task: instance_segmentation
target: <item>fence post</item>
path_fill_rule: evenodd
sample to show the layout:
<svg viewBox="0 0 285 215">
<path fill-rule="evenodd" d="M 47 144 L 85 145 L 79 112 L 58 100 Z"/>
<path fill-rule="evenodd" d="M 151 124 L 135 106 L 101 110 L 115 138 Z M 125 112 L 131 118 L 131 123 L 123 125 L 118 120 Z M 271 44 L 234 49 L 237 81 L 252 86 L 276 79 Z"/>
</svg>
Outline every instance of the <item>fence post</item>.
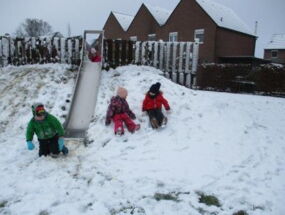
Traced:
<svg viewBox="0 0 285 215">
<path fill-rule="evenodd" d="M 141 61 L 142 65 L 145 65 L 146 61 L 146 55 L 145 57 L 146 47 L 146 42 L 142 42 L 141 49 Z"/>
<path fill-rule="evenodd" d="M 198 64 L 199 52 L 199 39 L 195 39 L 195 41 L 193 47 L 192 65 L 192 75 L 193 75 L 191 86 L 195 88 L 196 84 L 196 76 Z"/>
<path fill-rule="evenodd" d="M 189 69 L 190 60 L 191 48 L 191 47 L 193 43 L 191 42 L 187 42 L 186 47 L 186 53 L 185 66 L 186 82 L 186 87 L 190 88 L 191 86 L 191 73 Z"/>
<path fill-rule="evenodd" d="M 160 51 L 159 64 L 159 68 L 162 72 L 163 68 L 163 60 L 164 54 L 163 56 L 164 50 L 164 43 L 160 41 L 159 44 Z"/>
<path fill-rule="evenodd" d="M 184 84 L 184 75 L 182 66 L 184 58 L 184 47 L 185 43 L 184 42 L 180 42 L 179 51 L 179 63 L 178 70 L 179 78 L 178 82 L 181 84 Z"/>
<path fill-rule="evenodd" d="M 177 62 L 176 64 L 177 60 L 176 58 L 177 54 L 177 50 L 178 44 L 179 43 L 175 42 L 173 44 L 173 49 L 171 50 L 173 50 L 172 54 L 173 52 L 172 59 L 172 81 L 176 83 L 177 83 L 177 72 L 176 68 Z"/>
<path fill-rule="evenodd" d="M 65 60 L 65 38 L 61 38 L 60 41 L 60 62 L 62 63 L 66 63 Z"/>
<path fill-rule="evenodd" d="M 137 41 L 135 44 L 135 64 L 138 64 L 139 63 L 140 49 L 140 45 L 141 43 Z"/>
<path fill-rule="evenodd" d="M 158 54 L 159 56 L 158 49 L 158 42 L 154 42 L 154 55 L 153 66 L 156 68 L 158 68 Z"/>
<path fill-rule="evenodd" d="M 2 68 L 4 66 L 3 59 L 2 45 L 2 37 L 0 37 L 0 63 Z"/>
<path fill-rule="evenodd" d="M 169 79 L 170 77 L 169 70 L 169 66 L 170 54 L 171 42 L 165 42 L 167 43 L 166 48 L 166 59 L 165 57 L 166 62 L 165 73 L 165 77 Z"/>
</svg>

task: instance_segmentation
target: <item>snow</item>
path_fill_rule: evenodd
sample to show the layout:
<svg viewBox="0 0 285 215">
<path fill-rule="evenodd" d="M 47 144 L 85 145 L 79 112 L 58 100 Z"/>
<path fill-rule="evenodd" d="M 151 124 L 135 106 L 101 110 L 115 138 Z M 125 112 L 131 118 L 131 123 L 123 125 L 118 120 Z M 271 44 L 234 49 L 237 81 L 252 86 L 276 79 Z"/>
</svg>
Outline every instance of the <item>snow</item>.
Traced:
<svg viewBox="0 0 285 215">
<path fill-rule="evenodd" d="M 127 30 L 129 27 L 134 17 L 130 15 L 120 13 L 116 12 L 112 12 L 123 29 L 124 31 L 128 31 Z"/>
<path fill-rule="evenodd" d="M 75 74 L 69 70 L 67 65 L 49 64 L 17 67 L 7 67 L 0 69 L 0 150 L 0 182 L 1 186 L 0 199 L 0 214 L 25 214 L 34 215 L 42 214 L 57 215 L 97 214 L 104 215 L 131 214 L 140 215 L 144 214 L 187 215 L 209 214 L 230 215 L 240 210 L 245 210 L 250 215 L 283 215 L 285 210 L 283 202 L 285 194 L 285 148 L 284 143 L 285 135 L 285 100 L 280 98 L 197 91 L 187 89 L 164 78 L 161 71 L 146 66 L 125 66 L 107 72 L 103 71 L 96 109 L 96 113 L 88 131 L 89 146 L 73 142 L 67 142 L 70 152 L 69 156 L 55 159 L 48 157 L 38 157 L 37 150 L 31 151 L 27 150 L 24 136 L 27 123 L 31 117 L 30 105 L 37 101 L 44 102 L 48 111 L 57 116 L 63 123 L 66 114 L 70 104 L 65 101 L 70 98 L 75 80 Z M 114 136 L 113 125 L 104 126 L 106 110 L 110 99 L 114 94 L 118 86 L 124 86 L 129 90 L 128 103 L 138 118 L 134 121 L 141 123 L 141 130 L 133 134 L 126 132 L 124 136 Z M 166 114 L 168 118 L 168 126 L 159 130 L 151 130 L 146 114 L 141 111 L 141 103 L 151 84 L 158 81 L 162 83 L 161 88 L 171 107 L 171 112 Z M 199 192 L 216 196 L 221 203 L 221 207 L 209 206 L 199 202 Z M 156 194 L 170 194 L 177 197 L 177 200 L 155 200 Z M 34 140 L 37 149 L 39 144 Z"/>
<path fill-rule="evenodd" d="M 173 12 L 159 7 L 154 6 L 144 3 L 144 4 L 146 7 L 150 12 L 153 16 L 160 26 L 164 25 L 171 14 Z"/>
<path fill-rule="evenodd" d="M 239 18 L 233 10 L 223 5 L 210 0 L 196 0 L 196 1 L 205 11 L 213 20 L 218 26 L 233 30 L 251 35 L 255 36 L 253 31 Z"/>
<path fill-rule="evenodd" d="M 265 48 L 266 49 L 285 49 L 285 34 L 275 34 L 271 37 L 273 38 L 271 40 Z"/>
</svg>

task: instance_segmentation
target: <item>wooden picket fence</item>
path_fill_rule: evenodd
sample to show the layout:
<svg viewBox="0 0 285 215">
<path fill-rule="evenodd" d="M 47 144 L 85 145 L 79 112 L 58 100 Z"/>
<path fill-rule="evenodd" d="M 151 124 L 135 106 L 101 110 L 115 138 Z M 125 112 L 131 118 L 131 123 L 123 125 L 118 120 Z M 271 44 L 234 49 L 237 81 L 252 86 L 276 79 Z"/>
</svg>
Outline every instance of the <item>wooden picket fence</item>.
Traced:
<svg viewBox="0 0 285 215">
<path fill-rule="evenodd" d="M 104 58 L 105 62 L 104 65 L 105 69 L 114 68 L 124 65 L 131 64 L 145 65 L 152 66 L 159 69 L 163 71 L 165 76 L 175 82 L 187 87 L 191 87 L 195 86 L 196 82 L 196 76 L 198 61 L 199 44 L 198 41 L 194 42 L 158 42 L 154 41 L 138 42 L 119 40 L 104 40 Z"/>
<path fill-rule="evenodd" d="M 49 63 L 66 63 L 75 65 L 79 65 L 81 60 L 80 57 L 80 51 L 82 48 L 82 38 L 80 37 L 60 38 L 56 37 L 48 38 L 49 37 L 37 38 L 33 37 L 27 38 L 13 38 L 4 36 L 0 36 L 0 66 L 13 65 L 18 65 L 33 64 L 40 63 L 38 64 Z"/>
<path fill-rule="evenodd" d="M 152 66 L 163 71 L 165 76 L 175 82 L 188 87 L 193 87 L 196 83 L 196 75 L 198 60 L 199 42 L 160 42 L 154 41 L 138 42 L 122 40 L 104 40 L 103 54 L 104 60 L 103 65 L 104 69 L 115 68 L 119 66 L 131 64 L 144 65 Z M 74 65 L 79 65 L 81 61 L 81 52 L 83 44 L 83 40 L 82 37 L 59 38 L 55 37 L 51 38 L 13 38 L 2 36 L 0 39 L 0 66 L 33 64 L 40 63 L 66 63 Z"/>
</svg>

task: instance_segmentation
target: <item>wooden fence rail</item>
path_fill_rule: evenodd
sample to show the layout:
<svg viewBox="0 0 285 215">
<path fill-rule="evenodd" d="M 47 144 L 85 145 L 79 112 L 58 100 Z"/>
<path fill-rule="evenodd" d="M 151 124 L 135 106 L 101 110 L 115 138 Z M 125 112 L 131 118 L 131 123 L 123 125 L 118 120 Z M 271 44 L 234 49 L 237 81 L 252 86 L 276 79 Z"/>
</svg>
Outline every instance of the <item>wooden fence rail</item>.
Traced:
<svg viewBox="0 0 285 215">
<path fill-rule="evenodd" d="M 163 71 L 165 76 L 175 82 L 188 87 L 196 86 L 196 75 L 198 59 L 199 43 L 197 42 L 158 42 L 154 41 L 138 42 L 122 40 L 104 40 L 103 54 L 104 58 L 103 65 L 104 69 L 115 68 L 119 66 L 131 64 L 146 65 L 155 67 Z M 13 38 L 1 36 L 0 39 L 0 66 L 5 66 L 9 64 L 15 65 L 19 65 L 41 63 L 66 63 L 74 65 L 79 65 L 81 61 L 80 57 L 80 53 L 82 49 L 83 43 L 82 37 L 60 38 L 55 37 L 51 38 Z"/>
<path fill-rule="evenodd" d="M 196 76 L 198 60 L 199 45 L 198 41 L 194 42 L 158 42 L 154 41 L 138 42 L 119 40 L 104 40 L 104 58 L 105 62 L 104 65 L 105 69 L 114 68 L 124 65 L 130 64 L 147 65 L 152 66 L 159 69 L 163 71 L 165 76 L 175 82 L 188 87 L 193 87 L 196 83 Z"/>
<path fill-rule="evenodd" d="M 46 37 L 42 38 L 36 38 L 32 37 L 28 38 L 14 38 L 2 36 L 0 39 L 0 66 L 5 66 L 9 64 L 15 65 L 19 65 L 41 63 L 39 64 L 48 63 L 67 63 L 76 65 L 80 65 L 80 51 L 82 47 L 82 37 L 60 38 L 55 37 L 51 38 Z"/>
</svg>

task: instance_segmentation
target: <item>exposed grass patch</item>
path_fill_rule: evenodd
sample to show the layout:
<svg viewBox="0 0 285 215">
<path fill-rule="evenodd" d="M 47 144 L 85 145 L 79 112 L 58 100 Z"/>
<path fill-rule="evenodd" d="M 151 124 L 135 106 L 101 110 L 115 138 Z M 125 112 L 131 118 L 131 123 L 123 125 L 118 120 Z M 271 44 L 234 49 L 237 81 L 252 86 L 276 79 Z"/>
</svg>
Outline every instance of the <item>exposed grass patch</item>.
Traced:
<svg viewBox="0 0 285 215">
<path fill-rule="evenodd" d="M 123 207 L 117 210 L 113 209 L 110 212 L 111 215 L 112 215 L 123 214 L 121 213 L 128 215 L 126 214 L 131 214 L 131 215 L 135 214 L 140 215 L 144 215 L 146 214 L 144 209 L 140 207 L 132 206 L 123 206 Z"/>
<path fill-rule="evenodd" d="M 155 193 L 153 198 L 158 201 L 163 200 L 169 200 L 178 202 L 180 201 L 179 199 L 179 195 L 188 195 L 191 193 L 189 192 L 171 192 L 169 193 L 164 194 L 162 193 Z"/>
<path fill-rule="evenodd" d="M 247 215 L 249 214 L 245 211 L 244 210 L 240 210 L 240 211 L 234 213 L 233 215 Z"/>
<path fill-rule="evenodd" d="M 201 203 L 203 203 L 209 206 L 214 206 L 219 207 L 221 206 L 220 202 L 217 197 L 216 197 L 213 195 L 206 195 L 203 193 L 196 193 L 200 196 L 199 201 Z"/>
<path fill-rule="evenodd" d="M 174 194 L 170 193 L 165 194 L 161 193 L 155 193 L 154 195 L 154 199 L 158 201 L 163 200 L 167 200 L 178 201 L 178 196 Z"/>
<path fill-rule="evenodd" d="M 49 215 L 49 212 L 45 210 L 44 210 L 40 212 L 39 215 Z"/>
<path fill-rule="evenodd" d="M 3 208 L 7 205 L 8 201 L 4 200 L 6 201 L 1 201 L 0 204 L 0 208 Z"/>
</svg>

